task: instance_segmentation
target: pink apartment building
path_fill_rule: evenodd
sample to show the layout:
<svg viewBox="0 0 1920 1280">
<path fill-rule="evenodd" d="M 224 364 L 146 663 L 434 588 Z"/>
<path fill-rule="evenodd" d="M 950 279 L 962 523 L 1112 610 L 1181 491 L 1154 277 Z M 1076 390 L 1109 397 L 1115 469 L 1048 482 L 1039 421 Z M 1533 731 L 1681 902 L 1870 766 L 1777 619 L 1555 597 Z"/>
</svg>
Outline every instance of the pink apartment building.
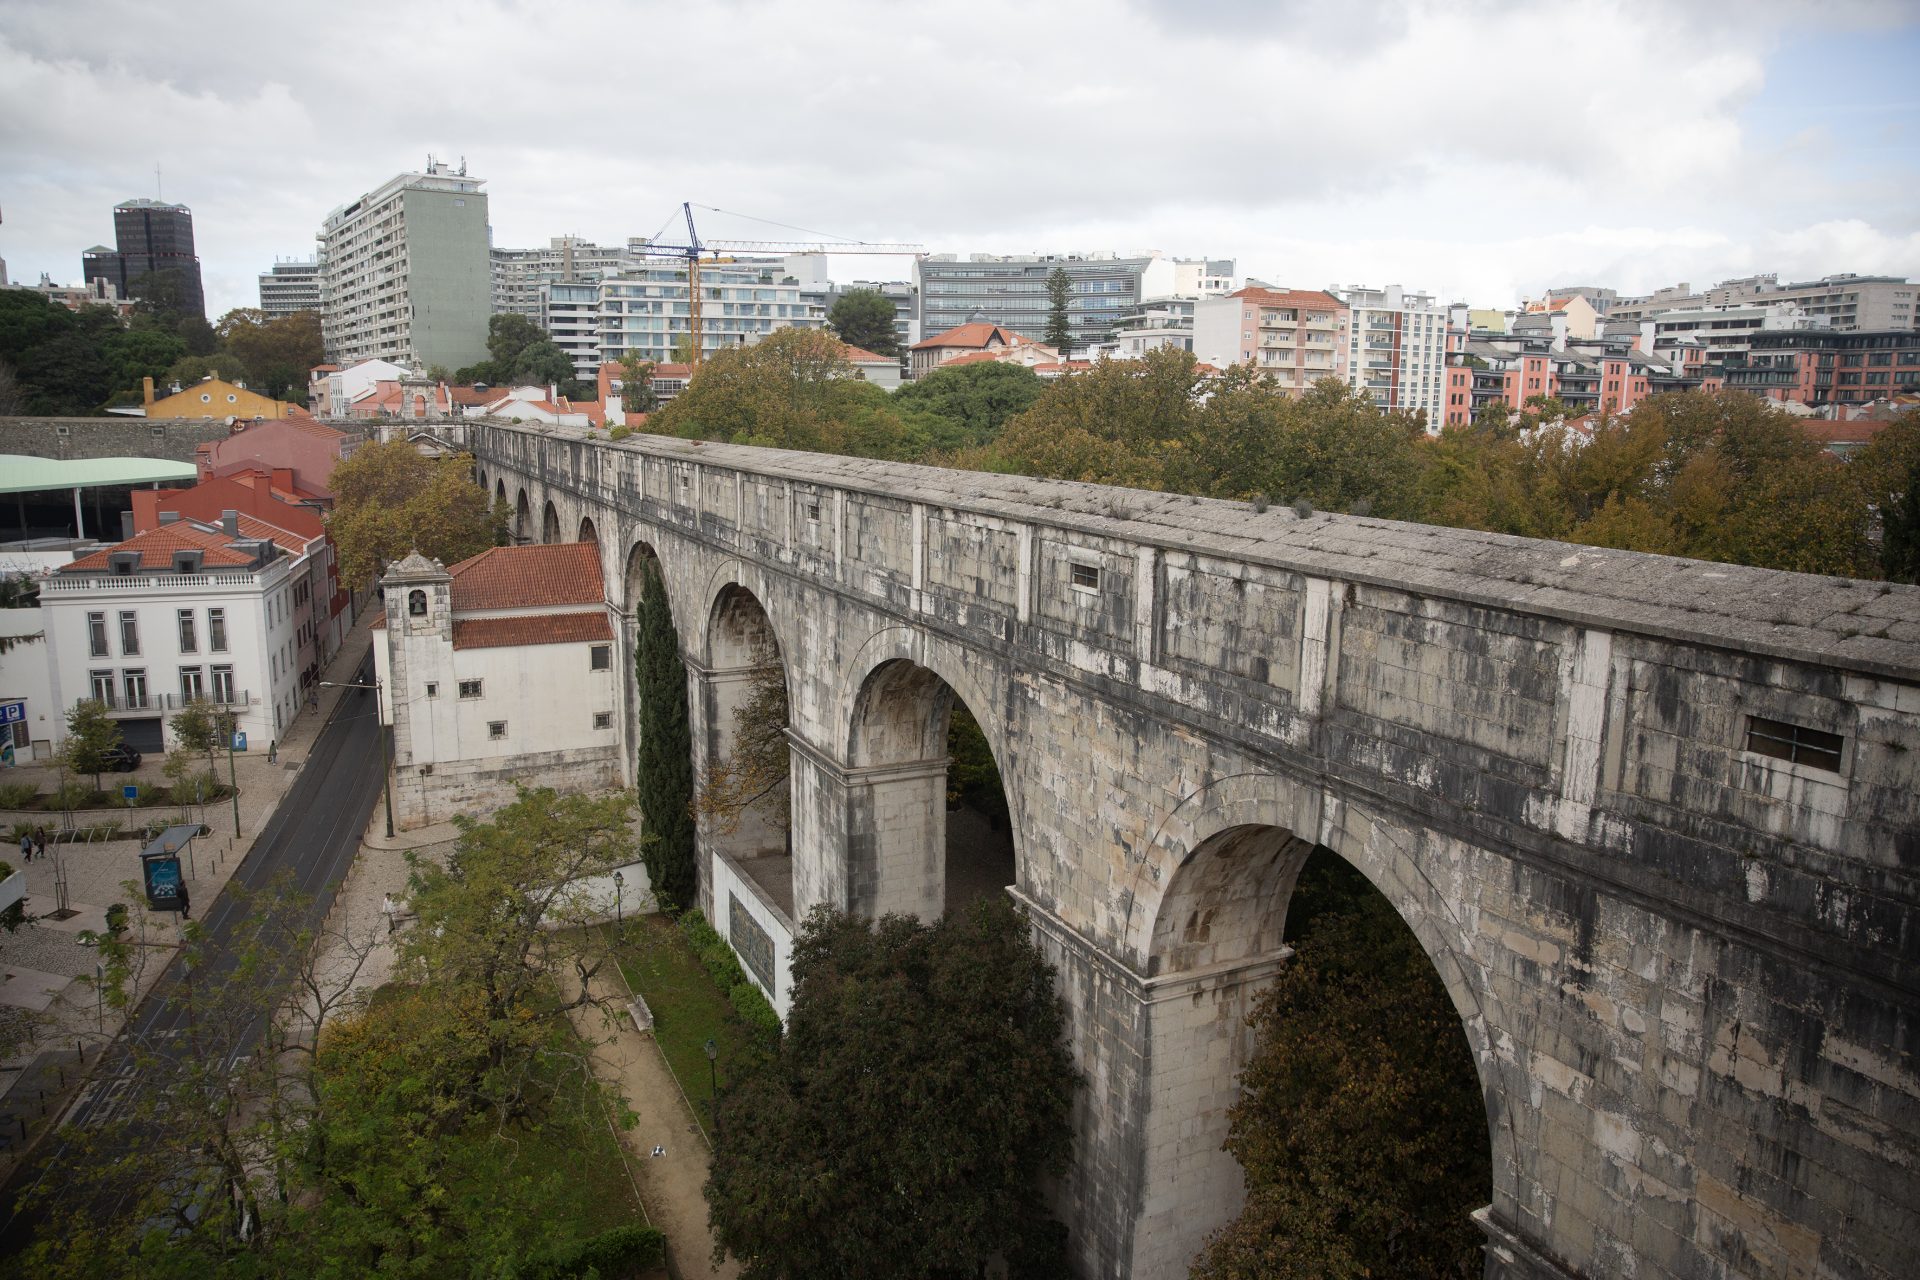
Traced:
<svg viewBox="0 0 1920 1280">
<path fill-rule="evenodd" d="M 1250 286 L 1225 297 L 1200 300 L 1195 306 L 1194 353 L 1200 360 L 1222 368 L 1247 363 L 1268 374 L 1279 387 L 1296 397 L 1324 377 L 1347 381 L 1349 307 L 1325 291 L 1279 290 Z"/>
</svg>

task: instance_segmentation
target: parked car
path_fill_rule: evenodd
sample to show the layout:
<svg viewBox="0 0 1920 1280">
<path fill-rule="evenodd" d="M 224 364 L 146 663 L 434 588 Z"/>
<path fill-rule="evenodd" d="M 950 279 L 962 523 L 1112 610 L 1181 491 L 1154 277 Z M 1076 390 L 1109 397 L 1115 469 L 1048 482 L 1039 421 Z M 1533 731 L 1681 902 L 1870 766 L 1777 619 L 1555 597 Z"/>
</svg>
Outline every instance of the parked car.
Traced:
<svg viewBox="0 0 1920 1280">
<path fill-rule="evenodd" d="M 115 745 L 106 755 L 107 767 L 113 771 L 122 773 L 131 772 L 139 767 L 143 758 L 140 752 L 124 743 Z"/>
</svg>

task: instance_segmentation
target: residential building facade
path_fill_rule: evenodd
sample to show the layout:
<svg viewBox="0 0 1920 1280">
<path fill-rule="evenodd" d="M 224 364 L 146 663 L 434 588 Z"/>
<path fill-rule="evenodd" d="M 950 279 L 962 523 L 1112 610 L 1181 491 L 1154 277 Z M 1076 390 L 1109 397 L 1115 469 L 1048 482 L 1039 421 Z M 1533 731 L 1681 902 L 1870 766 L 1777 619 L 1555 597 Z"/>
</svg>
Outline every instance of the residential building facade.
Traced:
<svg viewBox="0 0 1920 1280">
<path fill-rule="evenodd" d="M 1903 394 L 1920 393 L 1920 333 L 1908 330 L 1834 332 L 1827 330 L 1778 330 L 1755 334 L 1747 351 L 1725 363 L 1726 386 L 1785 403 L 1808 405 L 1859 405 Z"/>
<path fill-rule="evenodd" d="M 449 567 L 415 553 L 392 565 L 385 576 L 385 613 L 375 624 L 374 652 L 384 720 L 393 726 L 393 798 L 397 824 L 408 829 L 448 819 L 458 812 L 482 813 L 512 799 L 516 782 L 582 791 L 620 785 L 626 735 L 620 707 L 622 679 L 596 544 L 574 543 L 495 548 Z"/>
<path fill-rule="evenodd" d="M 1059 352 L 1026 336 L 995 324 L 973 321 L 922 340 L 910 349 L 911 375 L 918 378 L 944 365 L 964 359 L 1017 363 L 1029 366 L 1060 361 Z"/>
<path fill-rule="evenodd" d="M 1468 424 L 1476 413 L 1493 402 L 1518 412 L 1537 396 L 1558 399 L 1577 414 L 1630 412 L 1639 402 L 1658 392 L 1719 387 L 1719 367 L 1705 362 L 1697 345 L 1689 344 L 1664 355 L 1653 352 L 1653 324 L 1609 325 L 1604 336 L 1584 341 L 1570 338 L 1565 313 L 1552 313 L 1549 333 L 1501 333 L 1469 329 L 1467 308 L 1451 307 L 1444 406 L 1433 427 Z"/>
<path fill-rule="evenodd" d="M 205 305 L 200 263 L 195 250 L 192 211 L 186 206 L 141 198 L 124 201 L 114 207 L 115 250 L 97 246 L 83 253 L 83 280 L 104 280 L 114 286 L 118 297 L 131 300 L 146 296 L 145 280 L 163 273 L 172 273 L 182 313 L 205 317 Z"/>
<path fill-rule="evenodd" d="M 600 283 L 596 282 L 551 282 L 540 286 L 540 325 L 571 361 L 576 379 L 589 382 L 596 378 L 601 359 L 600 348 L 602 320 Z"/>
<path fill-rule="evenodd" d="M 318 260 L 277 261 L 270 271 L 258 276 L 259 304 L 261 311 L 270 319 L 307 311 L 318 313 L 322 312 L 322 271 Z"/>
<path fill-rule="evenodd" d="M 203 418 L 283 418 L 302 411 L 293 405 L 249 390 L 244 384 L 211 377 L 183 389 L 175 386 L 166 395 L 157 395 L 152 377 L 143 377 L 142 384 L 144 417 L 156 420 L 173 420 Z"/>
<path fill-rule="evenodd" d="M 493 314 L 519 314 L 540 324 L 542 318 L 541 293 L 543 286 L 562 283 L 596 283 L 641 263 L 645 240 L 635 237 L 622 246 L 603 246 L 572 236 L 551 237 L 547 247 L 535 249 L 494 249 L 490 251 Z"/>
<path fill-rule="evenodd" d="M 1607 313 L 1610 319 L 1641 320 L 1677 310 L 1749 305 L 1784 304 L 1795 306 L 1819 326 L 1844 332 L 1856 330 L 1912 330 L 1920 326 L 1915 284 L 1902 277 L 1844 273 L 1809 281 L 1780 284 L 1777 274 L 1765 274 L 1724 281 L 1699 292 L 1682 282 L 1645 296 L 1617 300 Z"/>
<path fill-rule="evenodd" d="M 1328 290 L 1348 306 L 1347 379 L 1353 390 L 1364 392 L 1383 410 L 1406 410 L 1426 413 L 1429 423 L 1439 423 L 1444 407 L 1447 309 L 1427 294 L 1390 285 L 1380 289 L 1356 286 Z"/>
<path fill-rule="evenodd" d="M 234 511 L 217 524 L 174 518 L 122 542 L 83 555 L 42 580 L 41 595 L 54 700 L 62 709 L 89 698 L 103 702 L 131 746 L 147 753 L 167 746 L 166 718 L 188 701 L 204 698 L 234 710 L 237 729 L 263 745 L 278 738 L 303 704 L 300 620 L 305 615 L 297 591 L 310 581 L 304 559 L 324 547 L 324 539 L 303 539 Z"/>
<path fill-rule="evenodd" d="M 654 259 L 617 277 L 600 281 L 600 336 L 598 365 L 632 356 L 661 363 L 670 362 L 693 341 L 687 273 L 685 260 Z M 781 262 L 704 263 L 699 271 L 702 299 L 700 347 L 703 358 L 728 347 L 752 344 L 778 329 L 791 327 L 820 328 L 824 319 L 802 297 L 802 285 L 785 275 Z"/>
<path fill-rule="evenodd" d="M 1654 333 L 1653 350 L 1658 351 L 1690 341 L 1700 344 L 1710 360 L 1723 360 L 1744 355 L 1750 348 L 1754 337 L 1762 332 L 1808 330 L 1823 325 L 1792 303 L 1775 303 L 1748 305 L 1723 304 L 1707 307 L 1668 310 L 1651 317 Z"/>
<path fill-rule="evenodd" d="M 1249 364 L 1268 375 L 1275 385 L 1296 397 L 1324 377 L 1348 382 L 1351 345 L 1349 309 L 1340 299 L 1324 291 L 1280 290 L 1250 285 L 1222 298 L 1201 299 L 1195 306 L 1194 351 L 1201 361 L 1223 369 L 1234 364 Z"/>
<path fill-rule="evenodd" d="M 1194 348 L 1194 314 L 1196 299 L 1192 297 L 1148 298 L 1131 312 L 1120 317 L 1109 337 L 1092 345 L 1086 353 L 1089 358 L 1137 359 L 1151 351 L 1168 348 L 1192 352 Z"/>
<path fill-rule="evenodd" d="M 445 164 L 430 163 L 426 173 L 404 173 L 328 214 L 320 233 L 323 332 L 329 362 L 345 364 L 378 357 L 410 366 L 457 368 L 484 361 L 492 295 L 487 199 L 481 180 Z"/>
</svg>

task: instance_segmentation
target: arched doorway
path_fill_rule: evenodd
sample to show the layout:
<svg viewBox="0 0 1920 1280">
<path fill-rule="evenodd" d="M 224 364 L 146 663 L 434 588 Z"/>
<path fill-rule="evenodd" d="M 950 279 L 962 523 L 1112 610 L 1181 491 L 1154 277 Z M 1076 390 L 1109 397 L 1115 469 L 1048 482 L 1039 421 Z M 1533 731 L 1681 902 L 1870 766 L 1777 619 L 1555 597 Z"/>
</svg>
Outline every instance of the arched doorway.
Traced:
<svg viewBox="0 0 1920 1280">
<path fill-rule="evenodd" d="M 544 544 L 554 544 L 561 541 L 561 525 L 557 509 L 553 501 L 549 499 L 544 506 L 540 541 Z"/>
<path fill-rule="evenodd" d="M 524 488 L 518 491 L 513 528 L 514 542 L 523 544 L 531 541 L 532 519 L 529 495 Z"/>
<path fill-rule="evenodd" d="M 598 543 L 597 530 L 592 519 L 588 517 L 582 517 L 577 530 L 576 541 Z"/>
<path fill-rule="evenodd" d="M 849 802 L 849 880 L 853 908 L 866 914 L 909 913 L 929 920 L 984 895 L 1001 893 L 1018 878 L 1011 818 L 1000 778 L 1000 760 L 970 709 L 941 675 L 908 659 L 899 658 L 880 663 L 868 674 L 855 701 L 847 758 L 860 789 Z"/>
<path fill-rule="evenodd" d="M 494 499 L 497 504 L 502 507 L 506 506 L 508 500 L 504 479 L 498 479 L 495 485 Z"/>
<path fill-rule="evenodd" d="M 1485 1025 L 1454 954 L 1408 925 L 1401 906 L 1334 851 L 1274 824 L 1224 826 L 1197 844 L 1173 874 L 1152 925 L 1147 980 L 1183 998 L 1149 1005 L 1146 1176 L 1150 1208 L 1137 1226 L 1134 1266 L 1139 1273 L 1184 1273 L 1213 1232 L 1233 1225 L 1216 1248 L 1260 1247 L 1293 1211 L 1277 1187 L 1287 1179 L 1312 1176 L 1351 1222 L 1365 1221 L 1355 1204 L 1391 1193 L 1392 1178 L 1351 1185 L 1338 1180 L 1353 1165 L 1338 1148 L 1375 1141 L 1384 1152 L 1414 1135 L 1431 1135 L 1436 1152 L 1416 1173 L 1435 1173 L 1459 1201 L 1438 1224 L 1464 1257 L 1477 1260 L 1480 1236 L 1468 1216 L 1492 1200 L 1489 1119 L 1476 1047 L 1485 1045 Z M 1374 1039 L 1375 1030 L 1394 1024 L 1408 1001 L 1421 1002 L 1423 1034 L 1411 1051 Z M 1246 1071 L 1270 1072 L 1276 1063 L 1289 1064 L 1263 1088 L 1246 1089 Z M 1338 1016 L 1362 989 L 1371 993 L 1355 1020 Z M 1385 1233 L 1353 1225 L 1364 1251 Z M 1380 1078 L 1391 1071 L 1401 1094 L 1388 1103 Z M 1382 1274 L 1420 1271 L 1377 1259 Z M 1340 1063 L 1339 1069 L 1299 1069 L 1300 1061 Z M 1262 1156 L 1277 1146 L 1290 1152 L 1278 1165 Z M 1384 1116 L 1392 1117 L 1384 1134 L 1366 1127 Z M 1416 1234 L 1407 1227 L 1392 1246 L 1399 1249 Z M 1378 985 L 1354 987 L 1371 973 Z"/>
<path fill-rule="evenodd" d="M 709 615 L 706 638 L 708 706 L 705 776 L 697 780 L 696 806 L 704 822 L 708 846 L 758 885 L 791 920 L 794 913 L 793 862 L 791 853 L 790 752 L 786 737 L 789 689 L 781 647 L 761 600 L 747 587 L 732 582 L 720 591 Z"/>
</svg>

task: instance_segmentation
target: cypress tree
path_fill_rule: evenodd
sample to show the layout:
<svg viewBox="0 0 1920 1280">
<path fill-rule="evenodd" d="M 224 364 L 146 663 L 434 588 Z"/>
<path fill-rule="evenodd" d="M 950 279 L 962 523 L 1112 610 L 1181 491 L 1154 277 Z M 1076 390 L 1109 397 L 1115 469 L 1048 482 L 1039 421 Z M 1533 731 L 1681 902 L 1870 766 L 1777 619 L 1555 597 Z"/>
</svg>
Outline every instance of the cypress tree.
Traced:
<svg viewBox="0 0 1920 1280">
<path fill-rule="evenodd" d="M 1045 280 L 1049 301 L 1049 317 L 1044 336 L 1045 344 L 1055 348 L 1063 361 L 1068 358 L 1072 342 L 1069 312 L 1072 286 L 1070 277 L 1064 267 L 1056 266 Z"/>
<path fill-rule="evenodd" d="M 681 909 L 693 904 L 697 890 L 692 802 L 692 770 L 686 670 L 682 661 L 664 583 L 657 565 L 648 565 L 638 621 L 636 667 L 639 702 L 639 735 L 637 765 L 638 803 L 647 840 L 643 854 L 655 894 L 663 905 Z"/>
</svg>

